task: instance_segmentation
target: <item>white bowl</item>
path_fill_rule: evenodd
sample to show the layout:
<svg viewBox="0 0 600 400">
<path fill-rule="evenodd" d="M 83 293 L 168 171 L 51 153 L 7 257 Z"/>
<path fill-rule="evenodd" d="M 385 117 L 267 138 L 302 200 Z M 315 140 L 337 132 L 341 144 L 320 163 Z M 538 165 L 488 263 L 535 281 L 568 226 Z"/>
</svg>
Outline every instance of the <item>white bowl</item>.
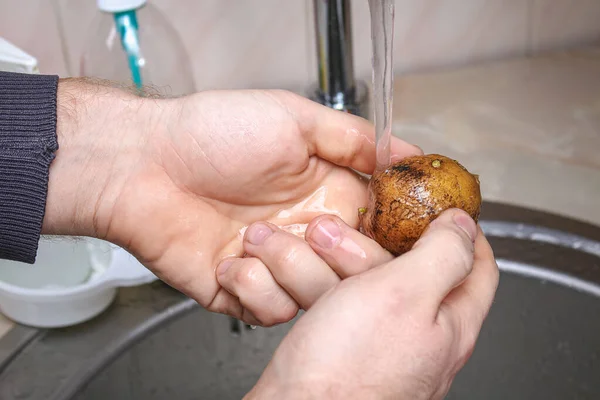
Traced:
<svg viewBox="0 0 600 400">
<path fill-rule="evenodd" d="M 134 286 L 152 282 L 158 278 L 127 252 L 121 248 L 100 240 L 84 238 L 69 242 L 46 239 L 41 240 L 36 262 L 34 266 L 6 261 L 0 262 L 0 312 L 16 322 L 39 328 L 56 328 L 74 325 L 90 319 L 104 311 L 114 300 L 118 287 Z M 28 282 L 25 275 L 19 276 L 15 266 L 33 269 L 27 272 L 31 278 Z M 43 268 L 53 268 L 52 272 L 56 275 L 57 271 L 65 276 L 52 279 L 48 271 Z M 55 258 L 62 250 L 62 263 L 58 267 Z M 37 271 L 46 276 L 44 280 L 36 279 Z M 90 257 L 80 257 L 87 252 Z M 85 252 L 76 246 L 84 246 Z M 70 248 L 74 253 L 68 253 Z"/>
</svg>

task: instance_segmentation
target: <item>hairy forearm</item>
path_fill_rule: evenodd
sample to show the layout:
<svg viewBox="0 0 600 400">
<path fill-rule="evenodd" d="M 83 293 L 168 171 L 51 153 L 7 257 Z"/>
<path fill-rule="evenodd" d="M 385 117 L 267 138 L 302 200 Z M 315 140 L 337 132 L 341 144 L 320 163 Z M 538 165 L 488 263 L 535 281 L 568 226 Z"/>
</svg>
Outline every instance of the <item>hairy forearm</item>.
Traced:
<svg viewBox="0 0 600 400">
<path fill-rule="evenodd" d="M 59 81 L 57 97 L 57 133 L 59 148 L 50 167 L 48 192 L 45 215 L 42 227 L 42 234 L 78 235 L 102 237 L 111 213 L 111 196 L 115 196 L 122 179 L 131 165 L 139 161 L 139 149 L 143 147 L 144 135 L 139 133 L 147 129 L 152 117 L 148 109 L 150 100 L 139 98 L 124 90 L 116 88 L 105 82 L 87 79 L 64 79 Z"/>
</svg>

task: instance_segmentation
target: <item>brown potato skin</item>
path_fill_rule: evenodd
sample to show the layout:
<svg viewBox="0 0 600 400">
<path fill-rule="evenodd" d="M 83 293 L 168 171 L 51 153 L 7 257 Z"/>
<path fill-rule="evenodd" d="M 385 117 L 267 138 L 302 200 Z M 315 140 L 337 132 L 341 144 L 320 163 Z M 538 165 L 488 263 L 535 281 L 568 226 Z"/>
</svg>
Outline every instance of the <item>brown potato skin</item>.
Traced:
<svg viewBox="0 0 600 400">
<path fill-rule="evenodd" d="M 438 154 L 408 157 L 373 175 L 369 184 L 369 203 L 366 209 L 358 210 L 363 232 L 393 254 L 397 256 L 409 251 L 431 222 L 442 212 L 450 208 L 459 208 L 465 211 L 477 222 L 480 214 L 482 200 L 478 176 L 472 174 L 456 161 Z"/>
</svg>

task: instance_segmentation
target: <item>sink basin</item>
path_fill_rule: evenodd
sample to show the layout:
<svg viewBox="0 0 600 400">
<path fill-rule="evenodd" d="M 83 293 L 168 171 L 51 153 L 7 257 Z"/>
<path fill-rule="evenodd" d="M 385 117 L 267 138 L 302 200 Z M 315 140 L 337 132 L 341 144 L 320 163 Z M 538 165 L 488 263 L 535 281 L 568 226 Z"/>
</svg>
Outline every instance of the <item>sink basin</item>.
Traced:
<svg viewBox="0 0 600 400">
<path fill-rule="evenodd" d="M 52 330 L 39 330 L 18 326 L 0 341 L 0 399 L 81 400 L 130 399 L 240 399 L 255 383 L 276 347 L 294 322 L 268 329 L 254 329 L 224 316 L 207 312 L 179 293 L 160 283 L 140 287 L 122 289 L 116 303 L 97 319 L 75 327 Z M 562 217 L 522 208 L 486 202 L 482 216 L 482 225 L 492 243 L 502 271 L 498 293 L 471 360 L 459 374 L 447 399 L 600 399 L 600 228 Z"/>
</svg>

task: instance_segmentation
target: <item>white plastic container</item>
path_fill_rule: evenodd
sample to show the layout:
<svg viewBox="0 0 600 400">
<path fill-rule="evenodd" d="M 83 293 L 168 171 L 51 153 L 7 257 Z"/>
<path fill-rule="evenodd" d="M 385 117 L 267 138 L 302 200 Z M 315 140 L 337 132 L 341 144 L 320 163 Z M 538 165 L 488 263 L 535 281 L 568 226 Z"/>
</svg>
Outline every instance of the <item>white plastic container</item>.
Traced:
<svg viewBox="0 0 600 400">
<path fill-rule="evenodd" d="M 0 38 L 0 71 L 35 74 L 39 73 L 37 59 L 1 37 Z"/>
<path fill-rule="evenodd" d="M 52 239 L 41 239 L 37 261 L 33 266 L 4 260 L 0 261 L 0 311 L 7 317 L 19 323 L 40 328 L 56 328 L 74 325 L 89 320 L 104 311 L 114 300 L 118 287 L 134 286 L 151 282 L 158 278 L 123 249 L 103 241 L 85 238 L 76 240 L 66 239 L 59 241 Z M 56 256 L 57 250 L 62 252 L 60 268 L 57 268 Z M 18 275 L 15 267 L 22 268 L 22 274 Z M 87 254 L 87 258 L 82 258 L 82 254 Z M 40 272 L 42 279 L 35 273 Z M 53 274 L 48 273 L 51 268 Z M 73 281 L 73 274 L 77 275 Z M 28 281 L 26 274 L 30 277 Z"/>
</svg>

